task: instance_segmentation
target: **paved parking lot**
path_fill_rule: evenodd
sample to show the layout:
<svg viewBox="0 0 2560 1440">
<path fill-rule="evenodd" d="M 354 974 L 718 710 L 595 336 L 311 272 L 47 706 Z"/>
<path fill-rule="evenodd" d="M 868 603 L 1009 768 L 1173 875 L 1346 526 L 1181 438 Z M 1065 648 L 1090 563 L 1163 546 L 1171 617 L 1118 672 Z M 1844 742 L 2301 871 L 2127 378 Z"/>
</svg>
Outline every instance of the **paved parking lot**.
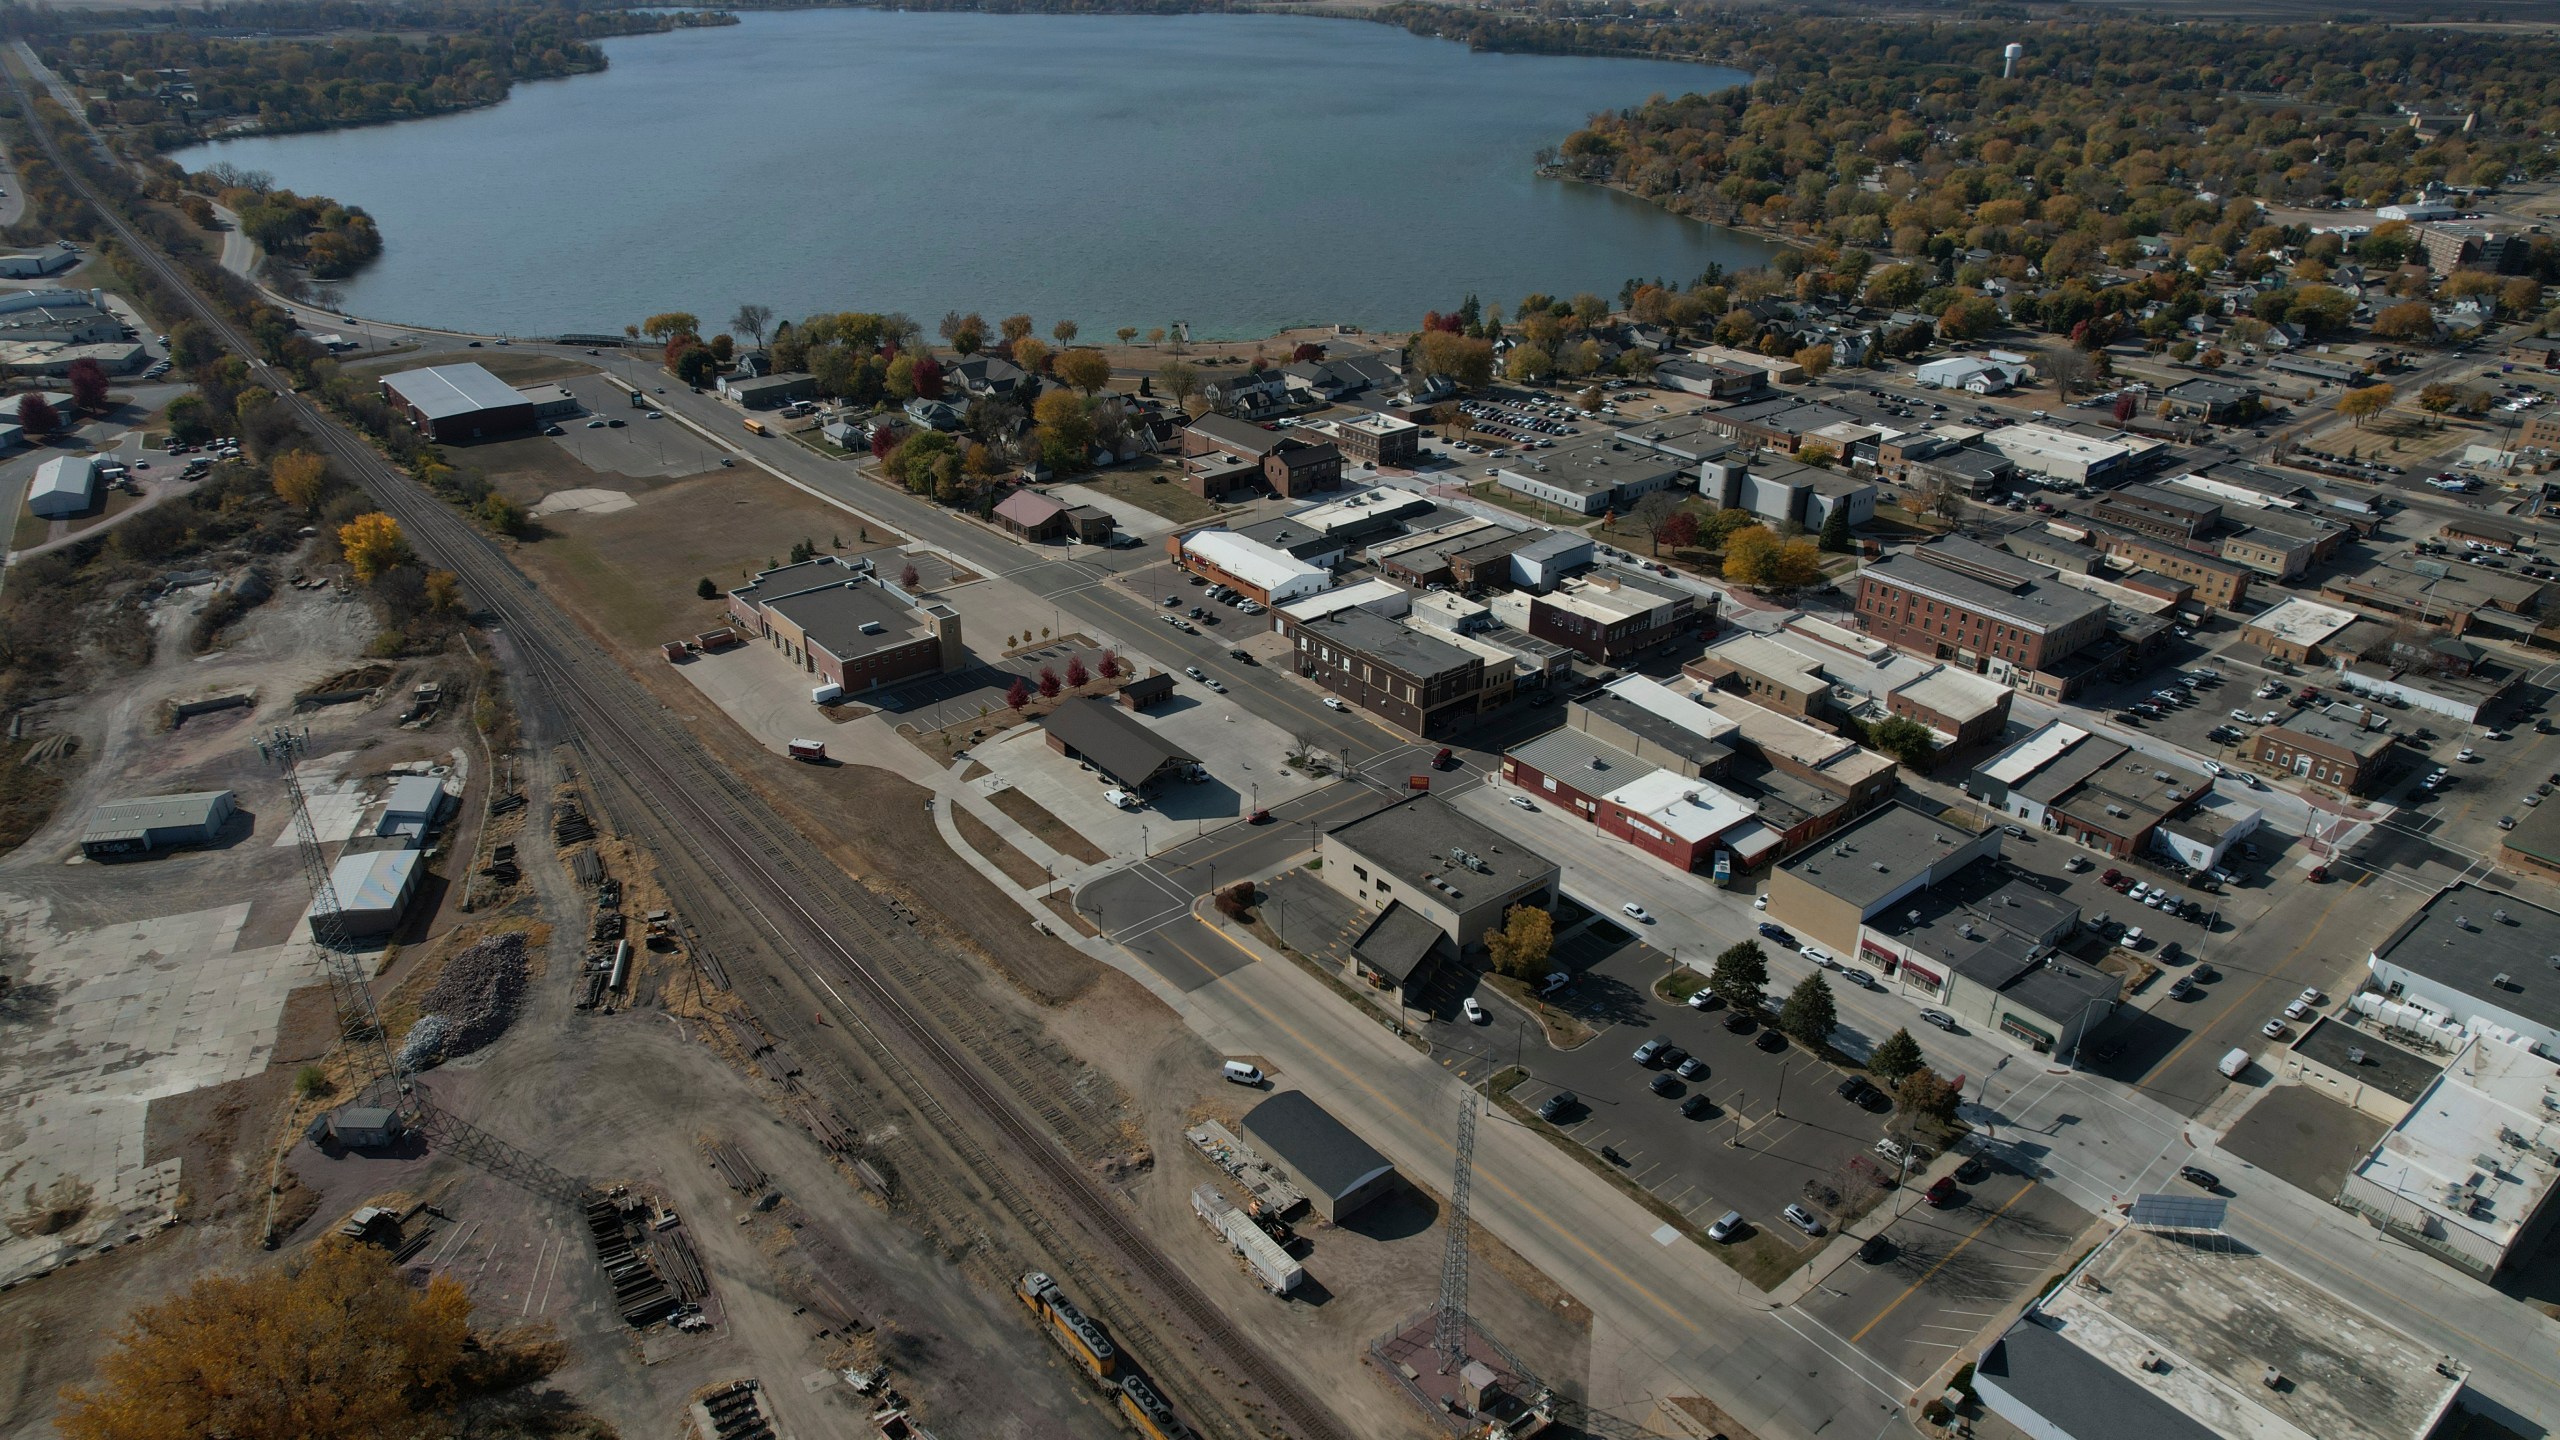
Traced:
<svg viewBox="0 0 2560 1440">
<path fill-rule="evenodd" d="M 2348 1174 L 2388 1128 L 2383 1121 L 2341 1103 L 2306 1085 L 2283 1085 L 2270 1089 L 2225 1131 L 2217 1144 L 2223 1149 L 2322 1200 L 2333 1200 Z"/>
<path fill-rule="evenodd" d="M 648 420 L 646 411 L 631 406 L 629 394 L 598 374 L 574 375 L 557 382 L 580 400 L 587 413 L 551 420 L 564 432 L 553 440 L 592 471 L 638 478 L 668 478 L 693 475 L 719 468 L 723 452 L 694 432 L 673 420 Z M 589 428 L 590 420 L 624 420 L 622 427 Z"/>
<path fill-rule="evenodd" d="M 2021 1295 L 2068 1255 L 2093 1218 L 2044 1185 L 1994 1165 L 1983 1179 L 1963 1187 L 1961 1205 L 1942 1210 L 1916 1203 L 1879 1233 L 1885 1245 L 1872 1260 L 1844 1244 L 1835 1265 L 1796 1307 L 1909 1387 L 1915 1387 L 1971 1343 Z"/>
<path fill-rule="evenodd" d="M 1785 1204 L 1808 1201 L 1808 1184 L 1831 1193 L 1811 1206 L 1829 1222 L 1842 1203 L 1857 1209 L 1876 1198 L 1871 1182 L 1859 1180 L 1849 1167 L 1883 1133 L 1885 1117 L 1864 1111 L 1833 1093 L 1842 1075 L 1791 1042 L 1775 1054 L 1757 1048 L 1758 1029 L 1743 1035 L 1726 1030 L 1726 1011 L 1700 1012 L 1655 998 L 1650 986 L 1668 969 L 1668 958 L 1639 943 L 1619 946 L 1564 997 L 1570 1009 L 1602 1030 L 1598 1038 L 1570 1052 L 1532 1053 L 1524 1062 L 1530 1076 L 1512 1095 L 1533 1108 L 1561 1089 L 1574 1091 L 1579 1101 L 1556 1122 L 1577 1144 L 1616 1151 L 1632 1178 L 1701 1226 L 1731 1208 L 1790 1244 L 1811 1244 L 1778 1216 Z M 1667 1097 L 1647 1088 L 1662 1070 L 1634 1065 L 1631 1051 L 1659 1035 L 1706 1063 L 1707 1073 L 1694 1081 L 1673 1079 Z M 1694 1118 L 1680 1114 L 1680 1102 L 1694 1092 L 1709 1097 L 1707 1110 Z"/>
</svg>

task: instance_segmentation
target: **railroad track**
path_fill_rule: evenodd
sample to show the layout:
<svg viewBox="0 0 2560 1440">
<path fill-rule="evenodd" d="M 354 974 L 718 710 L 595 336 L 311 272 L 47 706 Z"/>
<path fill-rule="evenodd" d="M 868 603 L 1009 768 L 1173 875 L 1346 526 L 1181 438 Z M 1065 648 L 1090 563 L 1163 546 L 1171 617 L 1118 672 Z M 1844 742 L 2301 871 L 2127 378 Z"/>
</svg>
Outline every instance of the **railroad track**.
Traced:
<svg viewBox="0 0 2560 1440">
<path fill-rule="evenodd" d="M 497 618 L 529 671 L 573 724 L 581 744 L 666 822 L 670 843 L 687 844 L 708 875 L 728 880 L 727 895 L 803 961 L 894 1066 L 913 1056 L 911 1096 L 945 1127 L 943 1136 L 1025 1225 L 1071 1260 L 1081 1247 L 1061 1231 L 1045 1198 L 1015 1179 L 1017 1164 L 1031 1173 L 1065 1213 L 1188 1327 L 1202 1349 L 1259 1390 L 1280 1421 L 1306 1440 L 1348 1440 L 1330 1411 L 1246 1336 L 1165 1256 L 986 1070 L 985 1055 L 963 1052 L 881 972 L 879 960 L 916 944 L 905 924 L 867 891 L 805 874 L 787 842 L 789 832 L 631 677 L 597 655 L 597 649 L 489 540 L 293 387 L 227 316 L 203 298 L 186 272 L 141 235 L 84 172 L 67 162 L 51 127 L 40 120 L 20 69 L 2 65 L 31 136 L 125 247 L 286 405 L 308 435 L 400 525 L 418 548 L 448 566 Z M 950 1111 L 953 1101 L 1008 1143 L 1004 1161 L 988 1155 Z M 1053 1098 L 1031 1102 L 1042 1120 L 1075 1127 L 1074 1115 Z M 867 1010 L 834 990 L 828 972 L 851 984 Z M 837 926 L 851 931 L 878 956 L 849 945 Z M 850 904 L 849 887 L 872 903 Z"/>
</svg>

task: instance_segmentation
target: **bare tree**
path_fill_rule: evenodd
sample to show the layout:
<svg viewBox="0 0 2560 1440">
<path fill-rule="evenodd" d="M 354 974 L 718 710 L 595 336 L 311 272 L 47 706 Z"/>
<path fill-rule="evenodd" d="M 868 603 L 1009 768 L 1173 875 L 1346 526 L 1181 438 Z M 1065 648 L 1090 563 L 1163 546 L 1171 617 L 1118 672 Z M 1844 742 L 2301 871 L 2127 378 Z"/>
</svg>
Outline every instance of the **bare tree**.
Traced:
<svg viewBox="0 0 2560 1440">
<path fill-rule="evenodd" d="M 1659 542 L 1652 539 L 1671 515 L 1677 512 L 1681 503 L 1680 495 L 1666 489 L 1650 492 L 1639 499 L 1630 513 L 1632 521 L 1640 526 L 1653 546 L 1651 553 L 1659 554 Z"/>
<path fill-rule="evenodd" d="M 2096 363 L 2087 352 L 2071 347 L 2057 347 L 2041 352 L 2038 363 L 2045 377 L 2054 385 L 2058 398 L 2067 402 L 2074 393 L 2091 388 L 2096 376 Z"/>
<path fill-rule="evenodd" d="M 773 314 L 771 308 L 765 305 L 749 303 L 740 306 L 730 321 L 730 332 L 749 340 L 754 347 L 762 348 Z"/>
</svg>

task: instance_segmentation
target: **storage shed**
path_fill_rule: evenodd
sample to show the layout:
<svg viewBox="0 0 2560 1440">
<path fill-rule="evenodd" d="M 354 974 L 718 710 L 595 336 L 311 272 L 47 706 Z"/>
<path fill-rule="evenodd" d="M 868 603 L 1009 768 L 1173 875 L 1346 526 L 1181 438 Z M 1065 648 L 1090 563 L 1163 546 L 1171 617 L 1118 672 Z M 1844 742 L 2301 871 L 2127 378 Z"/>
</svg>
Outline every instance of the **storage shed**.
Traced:
<svg viewBox="0 0 2560 1440">
<path fill-rule="evenodd" d="M 1338 1223 L 1395 1189 L 1397 1176 L 1386 1158 L 1301 1092 L 1292 1091 L 1273 1096 L 1246 1114 L 1241 1122 L 1249 1138 L 1290 1177 L 1322 1218 Z"/>
<path fill-rule="evenodd" d="M 391 787 L 374 832 L 378 836 L 424 836 L 440 817 L 447 798 L 441 780 L 431 775 L 411 775 L 398 778 Z"/>
<path fill-rule="evenodd" d="M 46 461 L 37 467 L 28 492 L 27 505 L 31 514 L 44 519 L 64 518 L 84 512 L 95 502 L 98 462 L 91 456 L 61 456 Z"/>
<path fill-rule="evenodd" d="M 406 849 L 352 853 L 341 857 L 331 872 L 331 885 L 344 935 L 352 939 L 385 934 L 396 926 L 417 886 L 419 851 Z M 317 910 L 317 901 L 306 914 Z"/>
<path fill-rule="evenodd" d="M 184 845 L 209 843 L 215 840 L 236 811 L 235 792 L 223 790 L 107 801 L 93 810 L 81 841 L 82 852 L 91 859 L 148 853 Z"/>
</svg>

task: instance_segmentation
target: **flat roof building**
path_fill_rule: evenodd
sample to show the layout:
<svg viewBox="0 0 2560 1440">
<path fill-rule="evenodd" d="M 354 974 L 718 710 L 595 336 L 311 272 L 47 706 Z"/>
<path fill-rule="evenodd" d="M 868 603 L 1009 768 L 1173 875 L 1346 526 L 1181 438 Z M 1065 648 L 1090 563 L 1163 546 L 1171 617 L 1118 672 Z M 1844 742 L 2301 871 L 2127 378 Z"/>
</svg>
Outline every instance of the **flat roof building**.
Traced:
<svg viewBox="0 0 2560 1440">
<path fill-rule="evenodd" d="M 2331 706 L 2295 710 L 2275 724 L 2258 729 L 2251 743 L 2251 758 L 2263 767 L 2358 795 L 2371 789 L 2389 767 L 2385 760 L 2393 751 L 2397 740 L 2389 732 L 2368 727 L 2362 706 Z"/>
<path fill-rule="evenodd" d="M 1612 509 L 1625 509 L 1645 493 L 1680 485 L 1687 476 L 1683 462 L 1660 451 L 1607 435 L 1549 451 L 1533 452 L 1505 462 L 1496 473 L 1501 487 L 1575 514 L 1596 515 Z"/>
<path fill-rule="evenodd" d="M 1898 802 L 1878 809 L 1829 837 L 1826 842 L 1780 863 L 1769 878 L 1767 912 L 1772 920 L 1819 942 L 1843 957 L 1857 953 L 1861 925 L 1915 892 L 1954 875 L 1976 860 L 2000 854 L 2001 835 L 1997 829 L 1971 830 L 1951 815 L 1934 815 Z"/>
<path fill-rule="evenodd" d="M 215 841 L 236 811 L 236 797 L 231 790 L 221 790 L 105 801 L 93 809 L 80 842 L 83 854 L 93 859 L 153 852 L 185 845 L 206 844 Z"/>
<path fill-rule="evenodd" d="M 1328 1222 L 1339 1223 L 1393 1190 L 1398 1182 L 1392 1163 L 1300 1090 L 1273 1095 L 1246 1113 L 1240 1121 L 1246 1137 L 1262 1150 L 1305 1195 L 1314 1211 Z"/>
<path fill-rule="evenodd" d="M 2560 1053 L 2560 973 L 2550 958 L 2560 947 L 2560 914 L 2521 898 L 2457 884 L 2440 891 L 2371 951 L 2367 965 L 2388 1000 L 2434 1015 L 2445 1028 L 2523 1039 L 2550 1053 Z"/>
<path fill-rule="evenodd" d="M 1462 719 L 1478 714 L 1488 700 L 1485 656 L 1446 639 L 1359 608 L 1349 608 L 1291 626 L 1297 670 L 1330 692 L 1413 736 L 1438 738 L 1449 734 Z M 1499 688 L 1504 697 L 1510 692 L 1507 683 Z"/>
<path fill-rule="evenodd" d="M 1514 905 L 1552 906 L 1559 866 L 1426 793 L 1330 830 L 1322 837 L 1320 879 L 1367 910 L 1382 910 L 1398 902 L 1432 920 L 1453 955 L 1471 953 Z"/>
<path fill-rule="evenodd" d="M 1974 1383 L 1986 1407 L 2038 1440 L 2425 1440 L 2444 1421 L 2465 1386 L 2459 1367 L 2440 1367 L 2444 1356 L 2254 1251 L 2205 1232 L 2161 1233 L 2138 1221 L 2120 1230 L 2006 1330 L 1977 1360 Z"/>
<path fill-rule="evenodd" d="M 2554 1149 L 2551 1096 L 2560 1092 L 2560 1066 L 2518 1045 L 2475 1034 L 2348 1176 L 2336 1199 L 2391 1231 L 2417 1237 L 2426 1251 L 2485 1281 L 2516 1259 L 2537 1253 L 2560 1211 L 2551 1201 L 2560 1183 L 2560 1149 Z"/>
<path fill-rule="evenodd" d="M 2207 776 L 2134 751 L 2128 745 L 2059 719 L 2046 723 L 1979 766 L 1966 783 L 1966 792 L 1998 811 L 2116 858 L 2128 858 L 2152 847 L 2160 823 L 2193 809 L 2212 786 Z"/>
<path fill-rule="evenodd" d="M 1704 595 L 1676 585 L 1639 579 L 1624 570 L 1606 569 L 1578 578 L 1561 580 L 1550 592 L 1530 599 L 1527 632 L 1541 639 L 1569 647 L 1594 663 L 1613 664 L 1687 634 L 1709 632 L 1715 627 L 1718 606 L 1714 592 Z"/>
<path fill-rule="evenodd" d="M 2010 588 L 1931 561 L 1926 546 L 1910 554 L 1891 557 L 1860 572 L 1856 614 L 1860 628 L 1924 658 L 1956 660 L 1994 679 L 2060 699 L 2062 682 L 2044 678 L 2052 667 L 2099 642 L 2107 633 L 2107 604 L 2102 599 L 2059 584 L 2035 580 Z"/>
<path fill-rule="evenodd" d="M 2359 619 L 2358 612 L 2295 596 L 2248 620 L 2241 629 L 2242 640 L 2263 647 L 2270 655 L 2298 664 L 2326 664 L 2328 642 Z"/>
<path fill-rule="evenodd" d="M 2104 439 L 2041 424 L 2021 424 L 1990 431 L 1983 440 L 2025 470 L 2047 478 L 2077 484 L 2100 484 L 2129 473 L 2136 467 L 2137 457 L 2153 446 L 2114 439 Z"/>
<path fill-rule="evenodd" d="M 455 443 L 520 434 L 535 428 L 535 403 L 477 363 L 463 362 L 402 371 L 385 377 L 381 383 L 383 397 L 406 415 L 415 426 L 436 443 Z"/>
</svg>

